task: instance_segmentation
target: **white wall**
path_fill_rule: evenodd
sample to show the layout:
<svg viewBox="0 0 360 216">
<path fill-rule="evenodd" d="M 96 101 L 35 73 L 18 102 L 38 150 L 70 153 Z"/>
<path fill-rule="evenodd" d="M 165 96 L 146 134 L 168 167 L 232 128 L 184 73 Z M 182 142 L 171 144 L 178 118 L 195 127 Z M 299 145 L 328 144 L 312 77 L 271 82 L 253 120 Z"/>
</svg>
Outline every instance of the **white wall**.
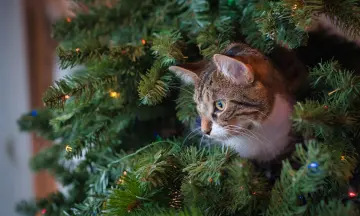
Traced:
<svg viewBox="0 0 360 216">
<path fill-rule="evenodd" d="M 29 111 L 29 88 L 26 67 L 27 69 L 25 47 L 24 26 L 22 18 L 21 4 L 21 0 L 0 0 L 0 216 L 12 216 L 17 215 L 15 212 L 15 204 L 22 199 L 27 199 L 33 196 L 33 187 L 32 176 L 28 166 L 28 162 L 32 152 L 31 141 L 29 134 L 19 132 L 16 122 L 20 115 Z"/>
</svg>

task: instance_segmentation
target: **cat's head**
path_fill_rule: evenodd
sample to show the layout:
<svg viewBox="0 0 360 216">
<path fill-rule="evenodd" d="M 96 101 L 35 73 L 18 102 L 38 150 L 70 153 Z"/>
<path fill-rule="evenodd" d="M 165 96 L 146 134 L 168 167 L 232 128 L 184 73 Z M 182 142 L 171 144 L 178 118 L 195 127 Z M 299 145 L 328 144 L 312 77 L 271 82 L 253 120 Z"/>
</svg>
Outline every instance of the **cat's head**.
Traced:
<svg viewBox="0 0 360 216">
<path fill-rule="evenodd" d="M 234 55 L 219 54 L 214 55 L 211 61 L 170 67 L 169 70 L 175 72 L 185 83 L 194 84 L 195 90 L 194 99 L 197 105 L 197 110 L 201 118 L 201 128 L 202 132 L 212 138 L 219 140 L 223 140 L 231 137 L 250 133 L 261 125 L 268 117 L 272 110 L 275 100 L 275 95 L 280 91 L 284 91 L 283 85 L 276 70 L 265 56 L 251 49 L 243 54 L 239 53 Z"/>
</svg>

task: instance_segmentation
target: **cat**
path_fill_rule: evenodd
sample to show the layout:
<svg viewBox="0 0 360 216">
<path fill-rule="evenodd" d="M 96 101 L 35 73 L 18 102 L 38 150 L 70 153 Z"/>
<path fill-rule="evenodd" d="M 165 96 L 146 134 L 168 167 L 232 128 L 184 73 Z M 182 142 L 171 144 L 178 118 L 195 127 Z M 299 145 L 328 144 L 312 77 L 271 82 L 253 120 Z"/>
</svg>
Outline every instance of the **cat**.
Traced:
<svg viewBox="0 0 360 216">
<path fill-rule="evenodd" d="M 293 92 L 300 86 L 297 81 L 303 76 L 292 74 L 297 77 L 286 76 L 264 55 L 257 50 L 241 43 L 231 44 L 222 54 L 215 54 L 211 61 L 204 60 L 198 63 L 172 66 L 168 69 L 175 73 L 186 83 L 194 85 L 195 89 L 194 97 L 201 120 L 201 130 L 205 136 L 220 142 L 235 149 L 241 157 L 252 159 L 259 162 L 268 162 L 287 152 L 291 143 L 291 133 L 292 123 L 290 117 L 293 107 Z"/>
</svg>

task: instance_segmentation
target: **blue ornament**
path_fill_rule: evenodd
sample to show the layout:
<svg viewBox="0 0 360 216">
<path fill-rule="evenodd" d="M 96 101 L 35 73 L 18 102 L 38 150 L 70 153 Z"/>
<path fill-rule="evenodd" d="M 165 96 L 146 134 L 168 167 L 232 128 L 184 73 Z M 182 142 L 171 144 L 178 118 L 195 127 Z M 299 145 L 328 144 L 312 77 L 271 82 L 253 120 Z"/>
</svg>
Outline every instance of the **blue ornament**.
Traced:
<svg viewBox="0 0 360 216">
<path fill-rule="evenodd" d="M 33 110 L 32 112 L 31 110 L 31 116 L 36 117 L 38 114 L 37 110 Z"/>
<path fill-rule="evenodd" d="M 319 168 L 319 164 L 316 162 L 312 162 L 308 165 L 308 169 L 312 172 L 317 172 Z"/>
<path fill-rule="evenodd" d="M 309 169 L 318 168 L 319 165 L 317 164 L 319 163 L 313 162 L 309 164 L 308 167 Z"/>
</svg>

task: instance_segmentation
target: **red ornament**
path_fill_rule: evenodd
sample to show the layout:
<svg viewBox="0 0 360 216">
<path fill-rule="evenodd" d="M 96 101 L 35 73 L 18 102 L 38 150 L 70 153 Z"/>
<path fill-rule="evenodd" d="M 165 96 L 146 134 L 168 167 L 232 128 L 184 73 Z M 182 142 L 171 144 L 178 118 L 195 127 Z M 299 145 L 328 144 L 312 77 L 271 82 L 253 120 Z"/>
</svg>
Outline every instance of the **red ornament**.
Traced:
<svg viewBox="0 0 360 216">
<path fill-rule="evenodd" d="M 325 104 L 324 109 L 326 109 L 327 111 L 328 107 L 327 104 L 326 106 Z"/>
<path fill-rule="evenodd" d="M 42 209 L 41 213 L 44 214 L 48 211 L 46 209 Z"/>
<path fill-rule="evenodd" d="M 353 192 L 349 192 L 348 195 L 350 198 L 353 198 L 357 196 L 357 193 Z"/>
</svg>

